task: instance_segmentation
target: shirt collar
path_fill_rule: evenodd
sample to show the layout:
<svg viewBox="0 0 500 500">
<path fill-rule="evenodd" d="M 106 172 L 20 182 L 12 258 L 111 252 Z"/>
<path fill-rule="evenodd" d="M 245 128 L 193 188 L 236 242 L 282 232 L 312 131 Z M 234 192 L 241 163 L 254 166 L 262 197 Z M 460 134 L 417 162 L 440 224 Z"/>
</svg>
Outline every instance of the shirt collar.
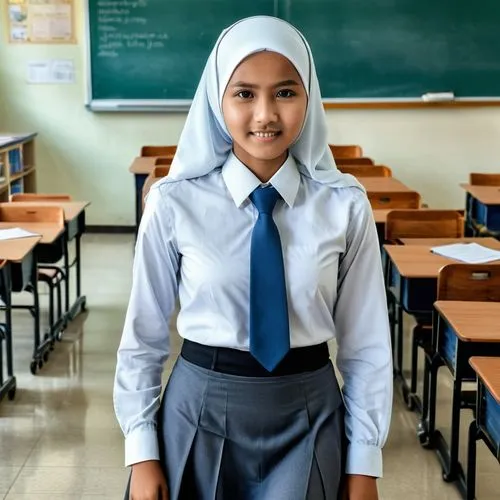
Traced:
<svg viewBox="0 0 500 500">
<path fill-rule="evenodd" d="M 260 187 L 263 183 L 254 175 L 252 171 L 248 168 L 231 152 L 227 160 L 222 169 L 222 175 L 226 185 L 237 207 L 240 207 L 243 203 L 256 188 Z M 295 160 L 290 153 L 285 162 L 269 181 L 282 197 L 289 207 L 293 207 L 298 191 L 300 183 L 300 175 Z"/>
</svg>

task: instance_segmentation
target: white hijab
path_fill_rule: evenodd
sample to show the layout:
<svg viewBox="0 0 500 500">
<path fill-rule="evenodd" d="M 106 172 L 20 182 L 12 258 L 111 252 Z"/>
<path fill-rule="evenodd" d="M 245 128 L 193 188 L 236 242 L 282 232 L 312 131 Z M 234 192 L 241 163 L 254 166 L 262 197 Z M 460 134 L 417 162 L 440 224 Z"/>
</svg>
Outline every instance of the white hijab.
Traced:
<svg viewBox="0 0 500 500">
<path fill-rule="evenodd" d="M 302 173 L 322 183 L 329 184 L 335 187 L 361 187 L 354 177 L 343 174 L 337 169 L 327 141 L 327 126 L 316 72 L 310 47 L 301 33 L 289 23 L 277 18 L 266 16 L 255 16 L 237 22 L 222 32 L 209 57 L 195 95 L 168 175 L 162 182 L 169 182 L 202 176 L 223 165 L 232 149 L 232 139 L 225 124 L 222 112 L 222 100 L 227 85 L 234 71 L 243 59 L 254 53 L 267 50 L 281 54 L 293 64 L 298 72 L 308 95 L 308 106 L 305 120 L 301 134 L 290 148 L 290 152 L 296 160 Z"/>
</svg>

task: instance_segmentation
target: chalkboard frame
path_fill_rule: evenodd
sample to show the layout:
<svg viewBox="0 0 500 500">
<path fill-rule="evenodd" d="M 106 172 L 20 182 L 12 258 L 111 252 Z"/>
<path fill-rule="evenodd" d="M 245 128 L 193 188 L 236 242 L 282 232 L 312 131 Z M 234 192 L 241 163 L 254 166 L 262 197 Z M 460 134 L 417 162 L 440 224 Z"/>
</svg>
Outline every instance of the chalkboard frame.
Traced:
<svg viewBox="0 0 500 500">
<path fill-rule="evenodd" d="M 85 44 L 86 88 L 85 107 L 91 112 L 151 112 L 155 113 L 170 112 L 177 112 L 184 113 L 188 111 L 192 102 L 192 99 L 170 99 L 166 100 L 154 99 L 143 99 L 139 100 L 125 99 L 94 99 L 92 92 L 91 36 L 89 2 L 92 0 L 84 0 L 84 18 L 86 39 Z M 352 109 L 367 108 L 385 109 L 392 108 L 441 108 L 493 106 L 500 106 L 500 96 L 482 97 L 456 97 L 443 99 L 432 95 L 425 98 L 424 96 L 418 97 L 390 98 L 386 97 L 378 98 L 322 98 L 325 109 L 337 109 L 348 108 Z"/>
</svg>

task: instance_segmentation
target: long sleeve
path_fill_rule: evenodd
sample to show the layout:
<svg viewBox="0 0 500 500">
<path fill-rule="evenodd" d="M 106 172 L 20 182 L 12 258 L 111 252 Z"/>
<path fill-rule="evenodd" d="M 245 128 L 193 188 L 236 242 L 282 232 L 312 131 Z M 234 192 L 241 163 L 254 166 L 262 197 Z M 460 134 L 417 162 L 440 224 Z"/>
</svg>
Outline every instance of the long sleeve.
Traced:
<svg viewBox="0 0 500 500">
<path fill-rule="evenodd" d="M 169 352 L 169 320 L 174 310 L 178 287 L 177 276 L 179 265 L 179 259 L 168 209 L 159 189 L 153 188 L 149 193 L 138 235 L 133 270 L 133 282 L 121 340 L 117 356 L 117 364 L 113 397 L 116 415 L 125 436 L 125 462 L 127 466 L 147 460 L 159 459 L 159 451 L 156 428 L 156 417 L 160 404 L 162 371 Z"/>
<path fill-rule="evenodd" d="M 382 450 L 387 438 L 391 419 L 393 386 L 390 334 L 382 269 L 377 233 L 370 205 L 364 194 L 358 193 L 352 206 L 347 237 L 347 248 L 341 259 L 339 270 L 338 293 L 334 316 L 338 343 L 337 366 L 344 380 L 343 392 L 346 409 L 345 423 L 348 441 L 346 473 L 382 477 Z"/>
</svg>

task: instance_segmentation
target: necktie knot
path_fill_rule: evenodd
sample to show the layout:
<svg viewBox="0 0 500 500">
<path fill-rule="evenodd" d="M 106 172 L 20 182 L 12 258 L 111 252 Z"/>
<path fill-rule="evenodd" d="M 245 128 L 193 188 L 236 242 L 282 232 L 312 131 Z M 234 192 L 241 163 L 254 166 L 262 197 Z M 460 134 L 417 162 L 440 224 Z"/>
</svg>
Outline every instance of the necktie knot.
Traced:
<svg viewBox="0 0 500 500">
<path fill-rule="evenodd" d="M 267 187 L 260 187 L 254 190 L 250 195 L 250 199 L 259 212 L 259 214 L 267 214 L 272 215 L 276 203 L 280 196 L 276 189 L 272 186 Z"/>
</svg>

